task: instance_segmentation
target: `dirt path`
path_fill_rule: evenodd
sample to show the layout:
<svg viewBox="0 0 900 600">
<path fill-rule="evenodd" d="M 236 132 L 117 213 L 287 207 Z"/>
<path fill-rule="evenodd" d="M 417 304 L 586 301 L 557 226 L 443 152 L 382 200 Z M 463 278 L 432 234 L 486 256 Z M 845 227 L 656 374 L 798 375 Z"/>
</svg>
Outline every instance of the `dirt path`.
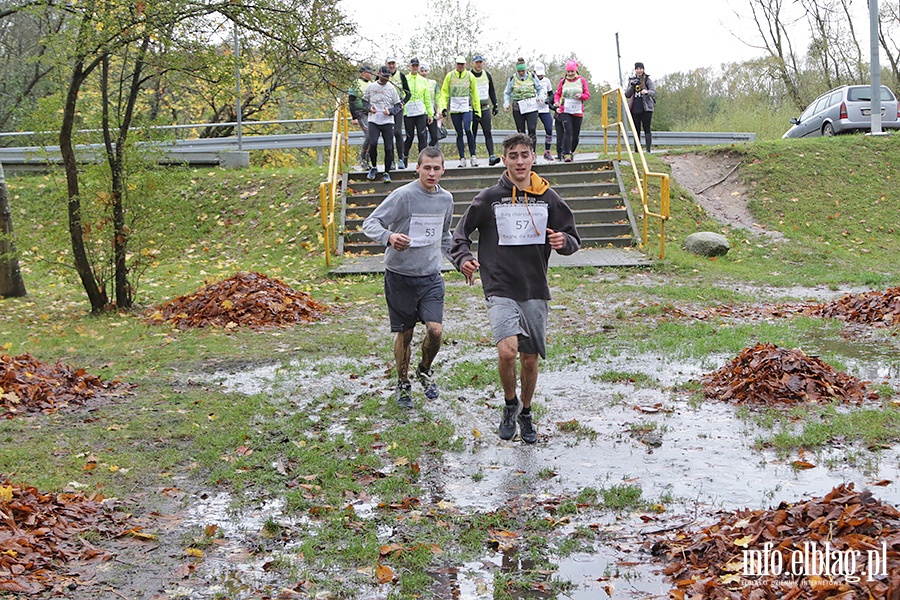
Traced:
<svg viewBox="0 0 900 600">
<path fill-rule="evenodd" d="M 741 161 L 740 157 L 729 154 L 719 154 L 713 155 L 688 153 L 686 154 L 666 154 L 661 158 L 671 167 L 673 179 L 692 194 L 694 200 L 706 210 L 714 219 L 738 229 L 749 231 L 777 240 L 785 239 L 780 232 L 769 230 L 755 221 L 747 206 L 748 197 L 751 192 L 751 187 L 741 182 L 738 177 Z"/>
</svg>

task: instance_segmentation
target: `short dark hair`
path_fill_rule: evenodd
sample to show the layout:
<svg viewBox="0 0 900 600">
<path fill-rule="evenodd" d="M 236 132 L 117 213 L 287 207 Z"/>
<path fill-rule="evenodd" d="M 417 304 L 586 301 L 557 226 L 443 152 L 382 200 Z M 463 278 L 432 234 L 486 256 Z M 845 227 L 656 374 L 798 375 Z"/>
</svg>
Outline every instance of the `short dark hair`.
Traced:
<svg viewBox="0 0 900 600">
<path fill-rule="evenodd" d="M 442 151 L 438 147 L 432 146 L 428 146 L 421 151 L 418 155 L 417 161 L 417 165 L 421 165 L 424 157 L 435 158 L 440 158 L 442 166 L 444 162 L 444 157 Z"/>
<path fill-rule="evenodd" d="M 532 139 L 529 135 L 519 132 L 507 136 L 503 141 L 502 144 L 503 155 L 505 156 L 509 150 L 518 145 L 526 145 L 530 150 L 534 151 L 534 144 Z"/>
</svg>

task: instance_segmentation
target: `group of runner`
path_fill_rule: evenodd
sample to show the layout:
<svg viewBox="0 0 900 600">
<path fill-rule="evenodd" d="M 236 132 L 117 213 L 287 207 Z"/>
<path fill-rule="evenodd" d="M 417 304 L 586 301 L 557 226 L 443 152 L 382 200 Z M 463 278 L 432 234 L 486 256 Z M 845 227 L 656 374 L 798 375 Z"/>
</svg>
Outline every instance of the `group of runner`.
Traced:
<svg viewBox="0 0 900 600">
<path fill-rule="evenodd" d="M 449 117 L 456 134 L 456 147 L 460 167 L 480 165 L 476 150 L 476 137 L 480 127 L 484 137 L 489 166 L 501 161 L 495 154 L 491 119 L 499 113 L 501 103 L 504 111 L 511 112 L 518 132 L 527 133 L 536 149 L 538 123 L 542 123 L 545 133 L 543 159 L 571 162 L 578 145 L 585 104 L 591 96 L 589 83 L 578 72 L 578 61 L 570 60 L 565 63 L 565 74 L 555 85 L 547 76 L 544 64 L 537 62 L 529 66 L 522 57 L 517 60 L 514 73 L 508 78 L 499 97 L 493 76 L 484 68 L 485 58 L 475 54 L 469 69 L 466 58 L 461 55 L 455 58 L 455 68 L 445 76 L 442 84 L 428 78 L 429 66 L 415 57 L 409 60 L 409 73 L 400 72 L 396 57 L 389 57 L 377 71 L 369 65 L 361 66 L 359 77 L 349 90 L 349 103 L 353 123 L 359 126 L 365 136 L 359 159 L 370 181 L 378 176 L 377 162 L 379 140 L 384 139 L 384 181 L 391 182 L 390 171 L 407 167 L 413 142 L 417 141 L 420 154 L 426 146 L 436 146 L 447 131 L 442 122 Z M 556 133 L 556 156 L 551 150 Z"/>
<path fill-rule="evenodd" d="M 397 376 L 396 402 L 405 409 L 414 408 L 410 371 L 412 357 L 411 344 L 416 323 L 425 323 L 425 334 L 414 376 L 422 386 L 426 402 L 441 396 L 432 364 L 441 345 L 445 287 L 441 269 L 444 257 L 450 260 L 472 285 L 479 271 L 493 340 L 498 352 L 498 374 L 504 398 L 497 435 L 504 440 L 512 440 L 518 431 L 521 441 L 531 445 L 539 440 L 530 408 L 537 384 L 539 357 L 546 357 L 546 331 L 549 309 L 550 291 L 547 275 L 551 251 L 567 256 L 580 249 L 580 239 L 571 209 L 546 180 L 531 170 L 536 158 L 531 137 L 517 132 L 502 140 L 501 159 L 506 168 L 496 184 L 478 193 L 453 229 L 453 195 L 439 185 L 445 169 L 441 149 L 427 146 L 417 157 L 416 179 L 392 191 L 364 221 L 363 230 L 369 238 L 384 245 L 384 290 L 391 330 L 396 335 L 393 348 Z M 477 231 L 477 250 L 472 249 Z"/>
</svg>

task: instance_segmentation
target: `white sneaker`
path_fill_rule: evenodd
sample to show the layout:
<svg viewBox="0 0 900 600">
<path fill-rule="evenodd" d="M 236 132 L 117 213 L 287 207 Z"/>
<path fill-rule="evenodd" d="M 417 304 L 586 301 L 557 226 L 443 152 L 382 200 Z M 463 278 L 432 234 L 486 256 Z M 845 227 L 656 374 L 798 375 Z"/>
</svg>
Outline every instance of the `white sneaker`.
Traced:
<svg viewBox="0 0 900 600">
<path fill-rule="evenodd" d="M 478 166 L 478 162 L 475 156 L 472 156 L 470 160 L 470 166 L 472 167 L 476 167 Z"/>
<path fill-rule="evenodd" d="M 459 167 L 462 168 L 466 167 L 467 165 L 466 160 L 463 158 L 461 158 L 459 163 Z"/>
</svg>

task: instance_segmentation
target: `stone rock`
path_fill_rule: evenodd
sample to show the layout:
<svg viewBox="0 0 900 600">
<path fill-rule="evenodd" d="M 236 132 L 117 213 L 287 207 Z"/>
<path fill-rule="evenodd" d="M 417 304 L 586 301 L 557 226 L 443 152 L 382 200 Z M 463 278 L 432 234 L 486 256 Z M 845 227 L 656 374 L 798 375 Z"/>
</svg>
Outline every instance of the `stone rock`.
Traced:
<svg viewBox="0 0 900 600">
<path fill-rule="evenodd" d="M 683 248 L 689 252 L 702 256 L 712 257 L 725 255 L 730 250 L 730 244 L 727 238 L 720 234 L 712 232 L 699 232 L 688 235 L 684 242 Z"/>
</svg>

